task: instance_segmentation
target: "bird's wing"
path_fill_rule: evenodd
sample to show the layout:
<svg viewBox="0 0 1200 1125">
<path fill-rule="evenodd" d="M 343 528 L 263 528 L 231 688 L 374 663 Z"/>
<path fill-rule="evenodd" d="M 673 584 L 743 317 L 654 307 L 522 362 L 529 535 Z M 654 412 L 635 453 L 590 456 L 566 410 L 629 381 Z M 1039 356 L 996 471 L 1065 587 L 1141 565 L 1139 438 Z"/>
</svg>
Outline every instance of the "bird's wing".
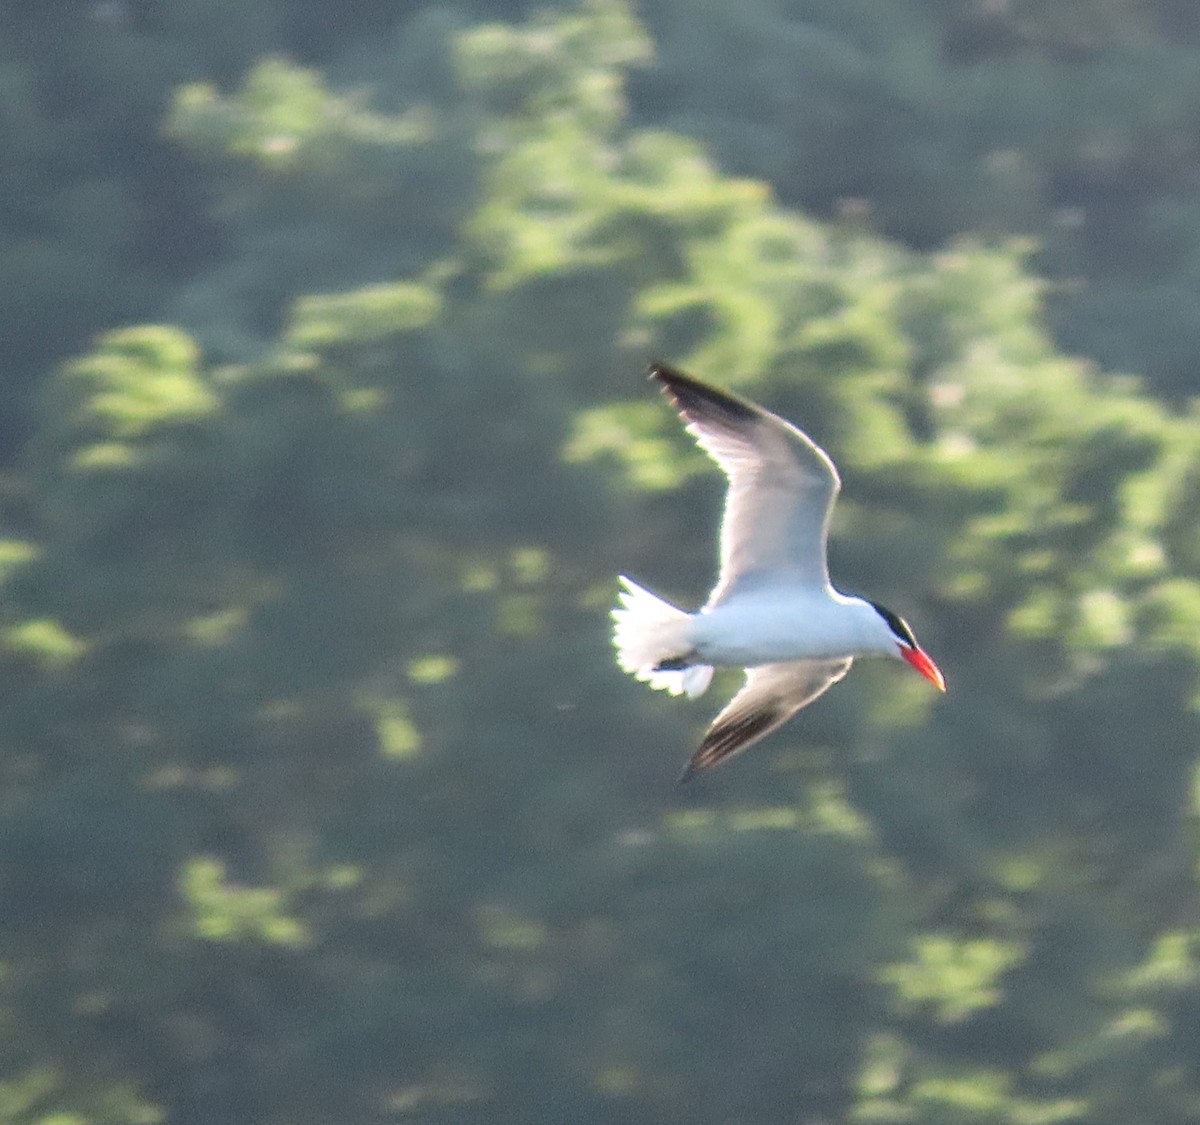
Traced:
<svg viewBox="0 0 1200 1125">
<path fill-rule="evenodd" d="M 758 666 L 748 669 L 742 689 L 714 719 L 700 746 L 690 760 L 681 778 L 685 780 L 739 752 L 777 728 L 845 676 L 852 664 L 852 657 L 829 660 L 800 661 Z"/>
<path fill-rule="evenodd" d="M 739 589 L 765 582 L 823 587 L 828 581 L 826 546 L 829 516 L 841 483 L 835 466 L 826 453 L 794 426 L 754 404 L 705 385 L 663 364 L 650 367 L 649 376 L 660 383 L 701 447 L 714 459 L 729 480 L 721 532 L 721 573 L 707 605 L 711 609 Z"/>
</svg>

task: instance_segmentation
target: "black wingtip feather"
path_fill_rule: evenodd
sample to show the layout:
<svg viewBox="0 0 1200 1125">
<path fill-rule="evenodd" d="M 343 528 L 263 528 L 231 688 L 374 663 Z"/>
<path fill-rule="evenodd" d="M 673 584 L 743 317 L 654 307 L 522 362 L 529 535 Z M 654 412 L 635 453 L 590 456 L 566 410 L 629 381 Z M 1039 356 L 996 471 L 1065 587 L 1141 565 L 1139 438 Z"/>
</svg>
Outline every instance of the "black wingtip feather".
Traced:
<svg viewBox="0 0 1200 1125">
<path fill-rule="evenodd" d="M 774 710 L 764 710 L 711 728 L 695 753 L 689 761 L 679 779 L 680 785 L 699 773 L 709 769 L 742 750 L 779 725 L 784 716 Z"/>
<path fill-rule="evenodd" d="M 647 378 L 660 384 L 678 410 L 686 415 L 700 418 L 718 415 L 737 422 L 755 421 L 762 416 L 760 410 L 752 404 L 736 396 L 703 383 L 666 364 L 655 362 L 650 365 L 647 372 Z"/>
</svg>

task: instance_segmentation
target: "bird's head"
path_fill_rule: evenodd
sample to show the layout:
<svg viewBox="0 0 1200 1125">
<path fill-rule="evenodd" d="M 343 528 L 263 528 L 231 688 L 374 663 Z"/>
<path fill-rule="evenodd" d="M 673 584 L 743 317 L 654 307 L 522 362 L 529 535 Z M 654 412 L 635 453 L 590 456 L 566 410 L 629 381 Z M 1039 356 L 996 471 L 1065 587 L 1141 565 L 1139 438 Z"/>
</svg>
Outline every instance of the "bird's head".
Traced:
<svg viewBox="0 0 1200 1125">
<path fill-rule="evenodd" d="M 889 609 L 875 602 L 868 602 L 886 627 L 892 643 L 889 653 L 906 662 L 942 692 L 946 692 L 946 683 L 943 675 L 935 663 L 917 643 L 911 629 L 903 619 Z"/>
</svg>

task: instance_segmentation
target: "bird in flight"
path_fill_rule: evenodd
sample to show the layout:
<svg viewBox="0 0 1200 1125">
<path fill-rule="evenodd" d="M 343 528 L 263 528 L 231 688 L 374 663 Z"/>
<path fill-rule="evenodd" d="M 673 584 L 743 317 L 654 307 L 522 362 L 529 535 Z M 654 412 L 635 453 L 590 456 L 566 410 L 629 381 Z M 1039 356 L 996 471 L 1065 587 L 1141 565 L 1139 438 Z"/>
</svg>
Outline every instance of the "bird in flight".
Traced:
<svg viewBox="0 0 1200 1125">
<path fill-rule="evenodd" d="M 943 692 L 946 680 L 902 618 L 878 603 L 837 592 L 829 581 L 826 552 L 830 514 L 841 483 L 830 457 L 798 428 L 753 403 L 707 385 L 668 366 L 655 363 L 647 374 L 662 388 L 701 447 L 728 477 L 728 486 L 720 537 L 720 576 L 706 604 L 698 613 L 686 613 L 622 576 L 613 636 L 619 667 L 655 689 L 696 697 L 706 691 L 716 667 L 744 668 L 745 685 L 713 721 L 681 777 L 683 781 L 741 751 L 780 726 L 846 675 L 855 657 L 883 655 L 903 660 Z"/>
</svg>

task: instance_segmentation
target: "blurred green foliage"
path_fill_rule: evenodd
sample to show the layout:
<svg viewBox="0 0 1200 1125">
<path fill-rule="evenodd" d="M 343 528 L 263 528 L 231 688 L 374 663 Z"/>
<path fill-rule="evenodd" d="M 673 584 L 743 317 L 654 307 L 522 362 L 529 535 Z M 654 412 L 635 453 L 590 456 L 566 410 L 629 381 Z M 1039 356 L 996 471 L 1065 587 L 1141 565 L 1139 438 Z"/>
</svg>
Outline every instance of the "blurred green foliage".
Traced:
<svg viewBox="0 0 1200 1125">
<path fill-rule="evenodd" d="M 1197 701 L 1200 696 L 1200 424 L 1178 398 L 1191 387 L 1189 306 L 1198 20 L 1182 2 L 894 4 L 595 0 L 525 16 L 520 7 L 350 3 L 124 3 L 0 4 L 11 159 L 0 179 L 4 259 L 0 321 L 9 333 L 0 536 L 0 1119 L 26 1125 L 458 1122 L 1180 1123 L 1200 1117 L 1200 929 L 1196 929 Z M 896 605 L 949 674 L 949 696 L 870 663 L 754 754 L 684 792 L 670 786 L 710 708 L 654 698 L 612 667 L 605 622 L 619 569 L 696 604 L 711 579 L 721 481 L 636 374 L 655 355 L 755 396 L 800 422 L 833 453 L 847 482 L 831 545 L 838 584 Z M 1050 332 L 1151 381 L 1065 355 Z"/>
</svg>

